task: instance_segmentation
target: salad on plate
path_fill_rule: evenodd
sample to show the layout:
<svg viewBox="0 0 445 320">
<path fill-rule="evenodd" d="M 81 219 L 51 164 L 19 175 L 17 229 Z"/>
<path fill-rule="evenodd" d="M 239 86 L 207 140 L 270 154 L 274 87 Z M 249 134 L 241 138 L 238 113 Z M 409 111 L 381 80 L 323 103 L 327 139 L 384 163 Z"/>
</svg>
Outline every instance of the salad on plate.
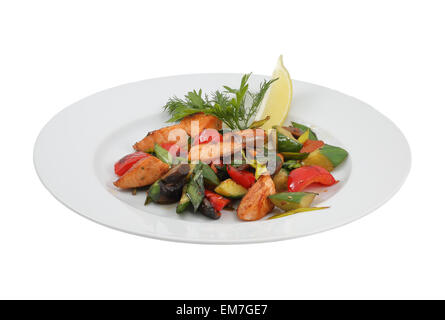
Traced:
<svg viewBox="0 0 445 320">
<path fill-rule="evenodd" d="M 270 215 L 268 219 L 280 218 L 297 213 L 324 209 L 328 207 L 310 207 L 317 194 L 306 190 L 310 185 L 319 184 L 327 187 L 338 183 L 331 172 L 348 157 L 347 151 L 318 139 L 316 132 L 307 125 L 294 122 L 284 125 L 292 99 L 292 82 L 280 56 L 271 80 L 264 80 L 256 91 L 249 87 L 249 74 L 243 75 L 238 88 L 226 86 L 211 93 L 203 93 L 201 89 L 188 92 L 183 98 L 171 97 L 164 106 L 164 111 L 168 113 L 170 125 L 150 132 L 141 140 L 133 145 L 134 152 L 125 156 L 115 163 L 114 170 L 118 177 L 114 184 L 117 188 L 130 190 L 134 193 L 142 190 L 147 193 L 145 205 L 177 203 L 176 213 L 196 212 L 212 219 L 220 219 L 222 212 L 229 214 L 234 211 L 239 219 L 245 221 L 255 221 L 266 217 L 276 206 L 281 212 Z"/>
</svg>

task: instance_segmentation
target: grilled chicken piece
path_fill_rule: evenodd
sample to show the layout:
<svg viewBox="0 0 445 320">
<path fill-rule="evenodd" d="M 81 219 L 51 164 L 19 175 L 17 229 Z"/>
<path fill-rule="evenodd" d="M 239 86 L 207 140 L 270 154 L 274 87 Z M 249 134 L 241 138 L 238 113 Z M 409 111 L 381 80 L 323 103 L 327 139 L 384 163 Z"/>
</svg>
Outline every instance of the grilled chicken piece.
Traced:
<svg viewBox="0 0 445 320">
<path fill-rule="evenodd" d="M 189 159 L 193 161 L 200 160 L 206 163 L 208 163 L 217 159 L 239 152 L 248 145 L 253 147 L 258 139 L 266 139 L 265 131 L 261 129 L 256 129 L 254 130 L 249 129 L 241 131 L 224 133 L 223 137 L 223 142 L 202 144 L 192 146 L 189 153 Z"/>
<path fill-rule="evenodd" d="M 197 134 L 201 133 L 205 129 L 212 129 L 221 130 L 222 126 L 222 121 L 217 118 L 211 115 L 207 115 L 203 113 L 199 113 L 183 118 L 179 124 L 187 133 L 190 137 L 192 134 Z M 199 130 L 197 133 L 192 131 L 192 121 L 198 121 L 199 126 Z"/>
<path fill-rule="evenodd" d="M 254 143 L 250 146 L 254 146 L 257 141 L 262 140 L 265 147 L 267 139 L 267 137 L 266 132 L 262 129 L 245 129 L 247 130 L 236 131 L 225 133 L 223 136 L 223 140 L 226 141 L 230 141 L 231 137 L 233 137 L 234 141 L 241 142 L 242 142 L 244 148 L 252 143 Z"/>
<path fill-rule="evenodd" d="M 133 165 L 129 170 L 116 181 L 114 183 L 115 186 L 124 189 L 135 188 L 145 186 L 152 184 L 164 175 L 169 169 L 169 165 L 163 162 L 157 158 L 153 156 L 149 156 L 140 160 Z"/>
<path fill-rule="evenodd" d="M 262 175 L 254 185 L 248 190 L 247 194 L 243 197 L 237 210 L 238 217 L 242 220 L 249 221 L 258 220 L 262 218 L 274 208 L 273 203 L 269 200 L 268 196 L 276 193 L 275 186 L 272 179 L 269 175 Z"/>
<path fill-rule="evenodd" d="M 202 162 L 209 163 L 216 160 L 221 158 L 223 156 L 228 156 L 234 153 L 240 152 L 244 146 L 240 143 L 232 142 L 221 142 L 219 143 L 209 143 L 197 145 L 192 146 L 189 153 L 189 159 L 192 161 L 196 161 L 201 160 Z"/>
<path fill-rule="evenodd" d="M 179 123 L 175 125 L 169 126 L 153 131 L 149 132 L 145 138 L 133 145 L 133 148 L 137 151 L 149 152 L 153 151 L 155 144 L 169 143 L 176 143 L 176 140 L 172 141 L 168 140 L 170 132 L 176 129 L 182 129 Z"/>
<path fill-rule="evenodd" d="M 188 137 L 192 132 L 192 121 L 198 121 L 200 131 L 195 134 L 198 134 L 206 128 L 220 130 L 222 126 L 222 124 L 220 120 L 214 116 L 198 113 L 185 118 L 178 124 L 162 128 L 148 133 L 146 137 L 134 145 L 133 148 L 138 151 L 152 151 L 155 144 L 170 143 L 177 143 L 181 146 L 187 144 Z M 185 130 L 176 132 L 171 138 L 173 140 L 169 140 L 169 136 L 172 131 L 177 129 Z"/>
</svg>

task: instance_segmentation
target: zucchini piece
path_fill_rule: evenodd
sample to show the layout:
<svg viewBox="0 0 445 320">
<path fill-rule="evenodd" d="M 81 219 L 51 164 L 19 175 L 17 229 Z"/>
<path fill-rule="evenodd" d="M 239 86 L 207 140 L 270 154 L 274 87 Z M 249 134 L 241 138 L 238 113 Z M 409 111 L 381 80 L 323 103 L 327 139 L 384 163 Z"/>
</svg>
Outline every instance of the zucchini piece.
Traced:
<svg viewBox="0 0 445 320">
<path fill-rule="evenodd" d="M 231 179 L 228 179 L 223 181 L 220 185 L 216 187 L 214 191 L 219 194 L 226 197 L 236 199 L 242 198 L 247 192 L 247 189 L 237 183 Z"/>
<path fill-rule="evenodd" d="M 307 166 L 312 165 L 317 165 L 322 167 L 329 171 L 331 171 L 341 163 L 345 160 L 348 155 L 347 151 L 339 147 L 335 147 L 330 145 L 325 145 L 320 148 L 310 153 L 308 157 L 303 160 L 303 164 Z"/>
<path fill-rule="evenodd" d="M 308 208 L 311 204 L 317 194 L 308 192 L 282 192 L 269 196 L 269 198 L 275 206 L 285 211 L 293 210 L 300 208 Z"/>
<path fill-rule="evenodd" d="M 274 175 L 273 179 L 274 185 L 275 183 L 276 192 L 284 192 L 288 190 L 288 171 L 282 168 L 278 173 Z"/>
<path fill-rule="evenodd" d="M 274 126 L 274 129 L 276 129 L 277 146 L 277 150 L 279 153 L 288 152 L 293 152 L 298 153 L 301 149 L 304 146 L 296 139 L 295 139 L 289 131 L 283 128 L 278 126 Z"/>
<path fill-rule="evenodd" d="M 333 164 L 334 168 L 336 167 L 344 161 L 348 155 L 348 152 L 342 148 L 325 144 L 320 148 L 317 150 L 321 151 L 319 152 L 329 159 L 332 164 Z"/>
<path fill-rule="evenodd" d="M 189 197 L 187 195 L 187 188 L 188 184 L 184 186 L 183 190 L 182 195 L 178 204 L 176 208 L 176 213 L 180 214 L 181 213 L 185 211 L 189 206 L 191 202 Z"/>
<path fill-rule="evenodd" d="M 158 202 L 160 198 L 160 183 L 159 185 L 160 179 L 150 186 L 147 196 L 148 197 L 154 202 Z"/>
<path fill-rule="evenodd" d="M 310 128 L 306 126 L 295 122 L 291 122 L 293 127 L 296 128 L 300 129 L 303 133 L 304 132 L 308 130 L 309 130 L 309 140 L 318 140 L 317 136 Z"/>
<path fill-rule="evenodd" d="M 290 152 L 281 152 L 285 160 L 302 160 L 308 157 L 309 153 Z"/>
</svg>

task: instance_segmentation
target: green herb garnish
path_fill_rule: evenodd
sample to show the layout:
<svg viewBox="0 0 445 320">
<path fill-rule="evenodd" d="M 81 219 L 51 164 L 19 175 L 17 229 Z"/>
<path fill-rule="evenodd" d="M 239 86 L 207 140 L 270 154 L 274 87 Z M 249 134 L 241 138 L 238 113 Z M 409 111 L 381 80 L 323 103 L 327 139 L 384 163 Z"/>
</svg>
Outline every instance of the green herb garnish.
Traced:
<svg viewBox="0 0 445 320">
<path fill-rule="evenodd" d="M 249 87 L 248 82 L 251 74 L 245 74 L 242 78 L 239 88 L 235 89 L 227 86 L 223 86 L 224 90 L 218 90 L 210 95 L 205 94 L 204 97 L 201 89 L 188 92 L 182 100 L 177 97 L 170 98 L 164 108 L 172 117 L 167 122 L 175 122 L 180 120 L 187 116 L 200 112 L 215 116 L 225 123 L 230 129 L 235 130 L 235 129 L 242 130 L 249 128 L 252 118 L 256 113 L 267 91 L 273 82 L 277 80 L 278 78 L 267 81 L 265 80 L 261 83 L 259 91 L 254 93 L 248 90 Z"/>
</svg>

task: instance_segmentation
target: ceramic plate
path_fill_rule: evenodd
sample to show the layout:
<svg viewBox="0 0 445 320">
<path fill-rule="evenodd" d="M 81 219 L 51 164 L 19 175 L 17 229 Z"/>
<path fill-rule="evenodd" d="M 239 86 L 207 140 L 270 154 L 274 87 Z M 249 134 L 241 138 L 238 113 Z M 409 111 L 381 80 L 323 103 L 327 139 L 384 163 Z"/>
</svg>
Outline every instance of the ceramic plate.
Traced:
<svg viewBox="0 0 445 320">
<path fill-rule="evenodd" d="M 147 132 L 164 126 L 168 116 L 160 109 L 172 95 L 181 96 L 191 89 L 202 88 L 204 92 L 214 91 L 223 85 L 238 86 L 242 74 L 193 74 L 147 80 L 128 84 L 100 92 L 71 105 L 60 112 L 43 128 L 35 144 L 34 161 L 37 172 L 44 185 L 57 199 L 74 211 L 98 223 L 126 232 L 158 239 L 199 243 L 215 243 L 219 244 L 263 242 L 287 239 L 311 234 L 343 225 L 372 212 L 392 197 L 405 180 L 410 168 L 410 152 L 408 144 L 402 133 L 390 120 L 368 105 L 354 98 L 320 86 L 293 80 L 294 95 L 292 105 L 286 122 L 295 121 L 311 126 L 321 140 L 345 148 L 349 153 L 348 159 L 333 171 L 333 175 L 341 182 L 329 188 L 314 188 L 320 194 L 313 206 L 329 206 L 330 209 L 304 213 L 278 219 L 244 222 L 237 219 L 235 212 L 224 211 L 220 220 L 211 220 L 198 214 L 186 213 L 181 215 L 175 214 L 175 205 L 144 205 L 145 193 L 141 192 L 134 196 L 130 192 L 117 190 L 112 183 L 115 179 L 113 164 L 124 155 L 132 152 L 133 143 L 143 138 Z M 267 76 L 251 76 L 250 84 L 255 88 Z"/>
</svg>

